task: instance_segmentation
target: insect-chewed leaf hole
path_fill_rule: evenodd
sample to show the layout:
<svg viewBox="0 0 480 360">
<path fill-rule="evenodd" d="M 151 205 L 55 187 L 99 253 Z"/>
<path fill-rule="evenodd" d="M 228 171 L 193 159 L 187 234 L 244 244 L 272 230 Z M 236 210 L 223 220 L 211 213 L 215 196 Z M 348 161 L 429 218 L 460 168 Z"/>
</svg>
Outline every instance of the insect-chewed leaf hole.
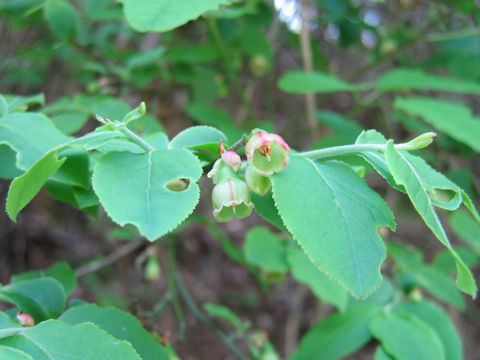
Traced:
<svg viewBox="0 0 480 360">
<path fill-rule="evenodd" d="M 189 188 L 190 181 L 189 179 L 185 179 L 179 178 L 181 179 L 176 179 L 168 183 L 166 186 L 167 189 L 174 192 L 181 192 Z"/>
</svg>

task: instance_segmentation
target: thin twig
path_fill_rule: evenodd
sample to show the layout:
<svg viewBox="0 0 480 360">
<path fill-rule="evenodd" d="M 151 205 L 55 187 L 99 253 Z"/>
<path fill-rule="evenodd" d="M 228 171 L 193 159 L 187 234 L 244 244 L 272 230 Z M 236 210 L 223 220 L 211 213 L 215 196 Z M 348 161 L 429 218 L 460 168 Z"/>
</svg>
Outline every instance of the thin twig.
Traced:
<svg viewBox="0 0 480 360">
<path fill-rule="evenodd" d="M 113 252 L 102 258 L 85 265 L 81 266 L 74 270 L 76 276 L 79 277 L 95 272 L 115 262 L 133 252 L 145 243 L 145 239 L 139 237 L 139 239 L 129 242 L 113 251 Z"/>
<path fill-rule="evenodd" d="M 241 104 L 234 118 L 237 123 L 243 123 L 246 119 L 252 110 L 251 108 L 252 100 L 254 94 L 258 83 L 258 78 L 253 78 L 248 81 L 244 91 L 243 97 L 246 101 Z M 278 34 L 280 27 L 281 22 L 277 14 L 271 26 L 266 35 L 267 40 L 271 45 L 272 56 L 275 57 L 276 38 Z"/>
<path fill-rule="evenodd" d="M 309 292 L 309 288 L 303 285 L 299 285 L 293 294 L 292 301 L 292 305 L 287 318 L 285 328 L 285 352 L 288 356 L 296 349 L 297 345 L 300 326 L 302 317 L 303 307 L 306 298 Z"/>
<path fill-rule="evenodd" d="M 300 10 L 302 26 L 301 27 L 300 37 L 301 43 L 301 51 L 303 66 L 305 72 L 309 72 L 313 71 L 313 65 L 311 47 L 310 36 L 310 32 L 308 26 L 308 8 L 307 6 L 308 0 L 301 0 L 300 4 L 301 8 Z M 316 106 L 315 93 L 307 93 L 305 96 L 306 103 L 307 117 L 308 122 L 311 129 L 314 137 L 318 134 L 319 127 L 318 122 L 315 116 Z"/>
<path fill-rule="evenodd" d="M 178 338 L 181 340 L 185 339 L 186 324 L 181 305 L 180 304 L 176 283 L 177 272 L 176 261 L 175 246 L 172 242 L 168 247 L 168 290 L 172 298 L 172 304 L 174 312 L 178 322 L 178 328 L 179 334 Z"/>
<path fill-rule="evenodd" d="M 200 224 L 208 229 L 214 238 L 219 241 L 224 253 L 231 259 L 241 264 L 254 276 L 258 283 L 262 291 L 268 290 L 268 287 L 256 268 L 246 261 L 242 251 L 233 243 L 227 235 L 220 230 L 216 223 L 215 223 L 207 217 L 203 215 L 199 214 L 191 214 L 189 221 L 194 222 Z"/>
<path fill-rule="evenodd" d="M 182 298 L 184 302 L 196 319 L 202 323 L 206 327 L 220 339 L 225 345 L 238 359 L 243 360 L 248 360 L 248 356 L 244 355 L 242 351 L 236 347 L 232 340 L 220 329 L 207 317 L 201 311 L 196 304 L 182 280 L 180 276 L 176 273 L 176 281 L 177 287 Z"/>
<path fill-rule="evenodd" d="M 436 18 L 429 23 L 422 29 L 409 39 L 403 43 L 399 45 L 397 49 L 393 52 L 379 59 L 374 65 L 375 68 L 387 61 L 397 58 L 400 52 L 420 41 L 425 39 L 429 32 L 443 20 L 449 16 L 453 14 L 452 10 L 446 14 L 442 14 L 442 15 Z M 347 79 L 354 79 L 368 71 L 372 68 L 372 64 L 366 64 L 355 70 Z"/>
<path fill-rule="evenodd" d="M 234 144 L 227 149 L 230 151 L 235 151 L 239 149 L 245 145 L 246 144 L 247 134 L 243 134 L 241 138 L 234 143 Z"/>
</svg>

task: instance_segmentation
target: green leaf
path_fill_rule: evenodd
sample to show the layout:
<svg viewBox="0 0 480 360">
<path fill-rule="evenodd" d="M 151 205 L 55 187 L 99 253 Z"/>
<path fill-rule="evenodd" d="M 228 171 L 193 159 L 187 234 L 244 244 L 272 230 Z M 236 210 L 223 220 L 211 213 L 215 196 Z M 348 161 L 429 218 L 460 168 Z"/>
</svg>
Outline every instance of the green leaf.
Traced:
<svg viewBox="0 0 480 360">
<path fill-rule="evenodd" d="M 286 243 L 284 239 L 272 232 L 267 227 L 259 226 L 255 226 L 248 231 L 245 238 L 244 247 L 244 252 L 246 260 L 253 265 L 255 265 L 266 271 L 277 272 L 283 273 L 287 271 L 288 267 L 286 259 Z"/>
<path fill-rule="evenodd" d="M 170 47 L 167 51 L 166 58 L 169 62 L 177 63 L 198 64 L 213 61 L 219 59 L 219 50 L 213 42 L 207 42 L 205 43 L 193 44 L 189 44 L 185 46 L 174 46 Z"/>
<path fill-rule="evenodd" d="M 15 165 L 16 161 L 16 152 L 9 147 L 8 145 L 4 144 L 0 144 L 0 178 L 5 179 L 12 179 L 22 174 L 22 171 L 18 169 Z"/>
<path fill-rule="evenodd" d="M 67 0 L 47 0 L 45 4 L 44 14 L 48 24 L 52 31 L 58 36 L 62 38 L 73 38 L 77 36 L 80 25 L 80 20 L 76 10 Z"/>
<path fill-rule="evenodd" d="M 6 203 L 6 210 L 10 218 L 15 222 L 19 212 L 31 201 L 40 190 L 50 176 L 61 167 L 65 160 L 66 159 L 58 159 L 56 151 L 50 152 L 49 153 L 36 162 L 29 170 L 22 175 L 16 178 L 11 184 L 8 193 Z"/>
<path fill-rule="evenodd" d="M 266 221 L 267 221 L 275 226 L 279 229 L 283 231 L 288 232 L 279 214 L 272 197 L 272 193 L 262 196 L 252 193 L 251 195 L 253 204 L 254 202 L 256 212 Z"/>
<path fill-rule="evenodd" d="M 88 114 L 81 112 L 66 112 L 52 116 L 51 117 L 52 121 L 59 130 L 68 135 L 75 133 L 81 129 L 84 126 L 88 119 Z"/>
<path fill-rule="evenodd" d="M 223 141 L 224 143 L 228 143 L 228 140 L 225 135 L 220 131 L 213 127 L 207 126 L 195 126 L 186 129 L 179 133 L 171 140 L 169 144 L 169 148 L 196 148 L 202 145 L 214 143 L 218 145 L 219 141 Z"/>
<path fill-rule="evenodd" d="M 167 135 L 161 132 L 155 132 L 153 133 L 148 135 L 143 138 L 147 142 L 158 150 L 167 149 L 169 143 Z"/>
<path fill-rule="evenodd" d="M 24 352 L 13 348 L 11 348 L 4 346 L 0 346 L 0 359 L 17 360 L 34 360 L 31 356 Z"/>
<path fill-rule="evenodd" d="M 30 105 L 45 105 L 45 97 L 43 93 L 33 95 L 26 96 L 14 95 L 5 95 L 4 97 L 8 104 L 8 113 L 17 112 L 22 112 L 28 109 Z"/>
<path fill-rule="evenodd" d="M 219 318 L 228 322 L 234 326 L 237 330 L 241 330 L 243 327 L 241 319 L 227 307 L 225 306 L 212 303 L 205 303 L 201 305 L 205 311 L 211 316 L 214 317 Z"/>
<path fill-rule="evenodd" d="M 414 316 L 405 313 L 392 311 L 387 313 L 381 314 L 374 318 L 371 324 L 371 330 L 373 334 L 382 344 L 384 350 L 398 360 L 439 360 L 446 359 L 443 347 L 441 342 L 435 331 L 426 323 Z"/>
<path fill-rule="evenodd" d="M 110 141 L 118 139 L 126 140 L 126 136 L 122 133 L 118 131 L 102 130 L 96 130 L 81 137 L 77 138 L 67 145 L 80 148 L 87 150 L 88 151 L 97 149 Z M 139 148 L 139 150 L 144 150 Z"/>
<path fill-rule="evenodd" d="M 442 343 L 445 354 L 445 359 L 452 360 L 462 360 L 463 356 L 462 341 L 456 329 L 448 315 L 444 310 L 433 303 L 428 301 L 423 301 L 419 302 L 406 302 L 400 304 L 395 308 L 415 316 L 429 325 L 435 331 Z"/>
<path fill-rule="evenodd" d="M 9 110 L 8 105 L 8 103 L 4 96 L 0 94 L 0 118 L 8 114 Z"/>
<path fill-rule="evenodd" d="M 9 328 L 20 327 L 20 325 L 16 322 L 13 321 L 10 317 L 10 316 L 3 312 L 0 312 L 0 329 L 5 329 Z"/>
<path fill-rule="evenodd" d="M 98 360 L 100 355 L 102 360 L 142 360 L 139 356 L 128 342 L 116 339 L 97 326 L 91 323 L 78 324 L 73 326 L 58 320 L 48 320 L 34 327 L 21 329 L 22 331 L 15 335 L 7 338 L 0 339 L 0 344 L 26 352 L 36 360 L 68 360 L 72 359 L 93 360 Z"/>
<path fill-rule="evenodd" d="M 46 182 L 45 187 L 51 196 L 56 200 L 68 203 L 77 208 L 79 208 L 79 205 L 74 195 L 74 187 L 70 185 L 50 180 Z"/>
<path fill-rule="evenodd" d="M 404 189 L 396 183 L 391 173 L 387 163 L 384 155 L 377 152 L 362 152 L 360 155 L 368 162 L 370 163 L 377 172 L 379 174 L 387 181 L 389 185 L 398 190 L 404 192 Z M 387 140 L 383 135 L 375 130 L 369 130 L 365 131 L 362 131 L 356 140 L 355 144 L 386 144 Z"/>
<path fill-rule="evenodd" d="M 82 188 L 77 187 L 73 187 L 73 195 L 75 199 L 77 205 L 79 209 L 82 209 L 88 212 L 87 209 L 98 208 L 99 202 L 98 198 L 91 187 L 87 190 Z"/>
<path fill-rule="evenodd" d="M 376 351 L 375 352 L 374 356 L 374 360 L 395 360 L 395 359 L 386 353 L 384 349 L 380 346 L 378 346 Z"/>
<path fill-rule="evenodd" d="M 397 68 L 388 71 L 380 76 L 377 80 L 377 89 L 384 92 L 396 90 L 406 90 L 410 89 L 415 90 L 429 90 L 451 92 L 459 93 L 480 94 L 480 84 L 476 82 L 467 80 L 429 74 L 425 73 L 419 69 Z"/>
<path fill-rule="evenodd" d="M 355 85 L 350 84 L 333 75 L 317 71 L 313 72 L 294 71 L 290 71 L 282 75 L 278 82 L 278 87 L 285 92 L 298 94 L 315 93 L 328 93 L 335 92 L 354 91 L 357 89 Z"/>
<path fill-rule="evenodd" d="M 415 248 L 402 244 L 393 242 L 389 242 L 387 245 L 387 249 L 389 254 L 394 260 L 396 264 L 400 269 L 404 271 L 416 266 L 422 263 L 423 257 L 422 252 Z"/>
<path fill-rule="evenodd" d="M 369 326 L 371 319 L 378 314 L 381 308 L 373 304 L 361 303 L 347 309 L 345 313 L 336 313 L 319 322 L 304 335 L 295 353 L 291 356 L 290 360 L 336 360 L 345 356 L 353 352 L 368 342 L 371 337 Z"/>
<path fill-rule="evenodd" d="M 159 46 L 152 49 L 136 53 L 128 59 L 127 64 L 126 62 L 127 67 L 131 69 L 136 68 L 142 68 L 150 65 L 157 66 L 160 60 L 165 53 L 167 49 L 163 46 Z"/>
<path fill-rule="evenodd" d="M 476 151 L 480 153 L 480 143 L 478 140 L 480 137 L 480 119 L 474 117 L 471 112 L 470 108 L 464 106 L 456 103 L 432 98 L 420 97 L 411 97 L 407 98 L 395 98 L 394 107 L 411 115 L 420 117 L 435 128 L 456 140 L 469 146 Z"/>
<path fill-rule="evenodd" d="M 243 131 L 239 129 L 233 125 L 233 121 L 228 113 L 222 109 L 208 105 L 200 104 L 195 104 L 188 107 L 187 111 L 189 116 L 190 116 L 199 122 L 208 125 L 219 128 L 226 136 L 229 139 L 233 141 L 242 137 Z"/>
<path fill-rule="evenodd" d="M 140 119 L 145 115 L 146 111 L 146 106 L 145 102 L 142 101 L 137 107 L 133 109 L 123 116 L 121 123 L 126 124 L 128 124 L 132 122 Z"/>
<path fill-rule="evenodd" d="M 58 319 L 72 325 L 80 324 L 85 322 L 89 322 L 93 323 L 117 339 L 128 341 L 134 348 L 143 360 L 167 360 L 167 356 L 163 347 L 147 332 L 136 318 L 130 314 L 112 307 L 100 307 L 90 304 L 75 306 L 67 311 Z"/>
<path fill-rule="evenodd" d="M 54 265 L 47 269 L 42 271 L 42 270 L 37 271 L 35 270 L 12 276 L 11 283 L 15 283 L 20 281 L 36 279 L 48 277 L 54 278 L 56 280 L 63 286 L 65 293 L 67 297 L 72 293 L 76 286 L 77 280 L 75 275 L 70 265 L 65 262 L 58 262 L 54 264 Z"/>
<path fill-rule="evenodd" d="M 479 223 L 472 218 L 465 210 L 461 210 L 453 213 L 449 215 L 448 220 L 450 226 L 454 234 L 467 244 L 480 256 L 480 227 Z"/>
<path fill-rule="evenodd" d="M 125 152 L 114 152 L 108 153 L 98 159 L 93 174 L 93 188 L 109 216 L 116 222 L 122 226 L 129 223 L 135 225 L 144 236 L 153 241 L 175 228 L 192 212 L 199 200 L 199 187 L 195 182 L 199 179 L 202 173 L 202 169 L 196 157 L 188 151 L 183 149 L 173 149 L 169 150 L 161 150 L 140 154 L 136 154 Z M 186 190 L 178 192 L 171 191 L 165 186 L 176 179 L 186 179 L 190 184 Z"/>
<path fill-rule="evenodd" d="M 432 168 L 421 158 L 404 151 L 401 153 L 411 164 L 419 178 L 421 178 L 421 182 L 427 191 L 433 205 L 451 211 L 457 209 L 461 202 L 469 209 L 473 216 L 480 221 L 480 217 L 467 193 L 446 177 Z M 377 152 L 365 152 L 360 155 L 371 164 L 380 175 L 386 179 L 390 186 L 402 192 L 406 192 L 404 187 L 396 182 L 386 161 L 385 155 Z M 369 130 L 361 133 L 357 139 L 356 144 L 386 144 L 387 142 L 383 135 L 374 130 Z"/>
<path fill-rule="evenodd" d="M 424 186 L 422 179 L 409 159 L 402 153 L 395 149 L 392 141 L 387 142 L 387 148 L 385 153 L 385 157 L 392 174 L 396 182 L 404 187 L 413 205 L 426 224 L 441 243 L 447 247 L 456 261 L 457 269 L 457 277 L 456 284 L 460 290 L 474 297 L 476 293 L 477 289 L 474 279 L 469 269 L 451 246 L 450 242 L 434 209 L 433 204 Z"/>
<path fill-rule="evenodd" d="M 32 315 L 36 322 L 56 317 L 62 312 L 65 306 L 66 296 L 62 285 L 56 280 L 52 278 L 41 278 L 43 279 L 24 280 L 7 285 L 0 288 L 0 301 L 5 301 L 15 304 L 21 310 L 26 313 Z"/>
<path fill-rule="evenodd" d="M 0 143 L 6 143 L 17 152 L 17 167 L 22 170 L 30 168 L 34 163 L 51 150 L 65 143 L 69 142 L 71 138 L 65 135 L 58 130 L 47 117 L 39 113 L 28 113 L 12 113 L 0 119 Z"/>
<path fill-rule="evenodd" d="M 452 257 L 448 250 L 444 250 L 437 253 L 432 263 L 435 267 L 437 269 L 447 274 L 454 273 L 456 270 L 455 260 Z M 479 264 L 480 260 L 479 256 L 474 252 L 467 247 L 455 246 L 454 248 L 455 250 L 469 268 L 472 268 Z"/>
<path fill-rule="evenodd" d="M 226 5 L 230 3 L 230 0 L 194 0 L 187 2 L 172 0 L 158 0 L 154 1 L 146 0 L 121 0 L 124 8 L 124 13 L 128 22 L 133 29 L 140 32 L 145 32 L 149 31 L 156 32 L 161 32 L 173 29 L 186 23 L 191 20 L 195 19 L 206 12 L 218 9 L 220 5 Z"/>
<path fill-rule="evenodd" d="M 354 141 L 357 137 L 364 129 L 353 120 L 342 115 L 341 114 L 329 111 L 317 111 L 315 114 L 317 118 L 321 124 L 325 124 L 333 130 L 334 130 L 336 134 L 341 136 L 345 138 L 351 139 L 350 143 Z"/>
<path fill-rule="evenodd" d="M 434 266 L 419 265 L 408 272 L 400 276 L 398 280 L 399 284 L 403 281 L 401 277 L 408 278 L 408 282 L 413 281 L 419 286 L 423 288 L 433 295 L 442 300 L 462 310 L 465 309 L 465 301 L 461 293 L 457 289 L 453 281 L 449 276 L 433 267 Z"/>
<path fill-rule="evenodd" d="M 380 266 L 386 256 L 385 246 L 376 230 L 380 225 L 395 228 L 393 216 L 388 207 L 379 195 L 369 188 L 367 184 L 349 167 L 341 162 L 331 161 L 316 163 L 309 159 L 292 155 L 289 165 L 281 172 L 272 176 L 273 196 L 280 215 L 288 229 L 301 246 L 312 262 L 356 297 L 365 298 L 379 286 L 381 281 Z"/>
<path fill-rule="evenodd" d="M 60 158 L 65 158 L 65 162 L 57 172 L 52 175 L 51 180 L 63 183 L 69 185 L 81 187 L 85 189 L 89 188 L 90 182 L 89 176 L 90 174 L 90 165 L 88 153 L 84 149 L 69 148 L 64 149 L 59 149 L 58 156 Z"/>
<path fill-rule="evenodd" d="M 343 311 L 345 310 L 349 301 L 349 296 L 345 289 L 329 278 L 315 266 L 301 250 L 297 248 L 289 248 L 287 254 L 288 262 L 294 279 L 309 286 L 315 295 L 326 302 L 335 306 Z"/>
</svg>

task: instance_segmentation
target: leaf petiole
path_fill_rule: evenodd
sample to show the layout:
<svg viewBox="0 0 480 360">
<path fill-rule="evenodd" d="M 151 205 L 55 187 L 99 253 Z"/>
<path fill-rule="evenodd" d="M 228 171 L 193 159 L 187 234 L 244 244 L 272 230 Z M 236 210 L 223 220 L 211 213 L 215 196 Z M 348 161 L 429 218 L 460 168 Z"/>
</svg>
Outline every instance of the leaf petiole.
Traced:
<svg viewBox="0 0 480 360">
<path fill-rule="evenodd" d="M 111 126 L 113 130 L 119 131 L 126 135 L 130 140 L 148 152 L 157 150 L 151 145 L 139 136 L 129 129 L 127 128 L 125 123 L 117 122 L 101 116 L 97 114 L 96 119 L 100 122 L 105 125 Z"/>
</svg>

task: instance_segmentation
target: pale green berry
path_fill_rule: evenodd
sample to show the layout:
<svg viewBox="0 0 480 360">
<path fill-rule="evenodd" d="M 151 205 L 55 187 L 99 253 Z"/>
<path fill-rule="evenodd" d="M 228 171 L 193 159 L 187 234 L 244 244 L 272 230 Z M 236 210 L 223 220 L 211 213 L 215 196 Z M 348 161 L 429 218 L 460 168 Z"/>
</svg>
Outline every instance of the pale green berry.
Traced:
<svg viewBox="0 0 480 360">
<path fill-rule="evenodd" d="M 271 183 L 269 178 L 261 175 L 250 166 L 248 166 L 245 171 L 245 180 L 250 190 L 259 195 L 263 196 L 269 193 L 271 189 Z"/>
</svg>

